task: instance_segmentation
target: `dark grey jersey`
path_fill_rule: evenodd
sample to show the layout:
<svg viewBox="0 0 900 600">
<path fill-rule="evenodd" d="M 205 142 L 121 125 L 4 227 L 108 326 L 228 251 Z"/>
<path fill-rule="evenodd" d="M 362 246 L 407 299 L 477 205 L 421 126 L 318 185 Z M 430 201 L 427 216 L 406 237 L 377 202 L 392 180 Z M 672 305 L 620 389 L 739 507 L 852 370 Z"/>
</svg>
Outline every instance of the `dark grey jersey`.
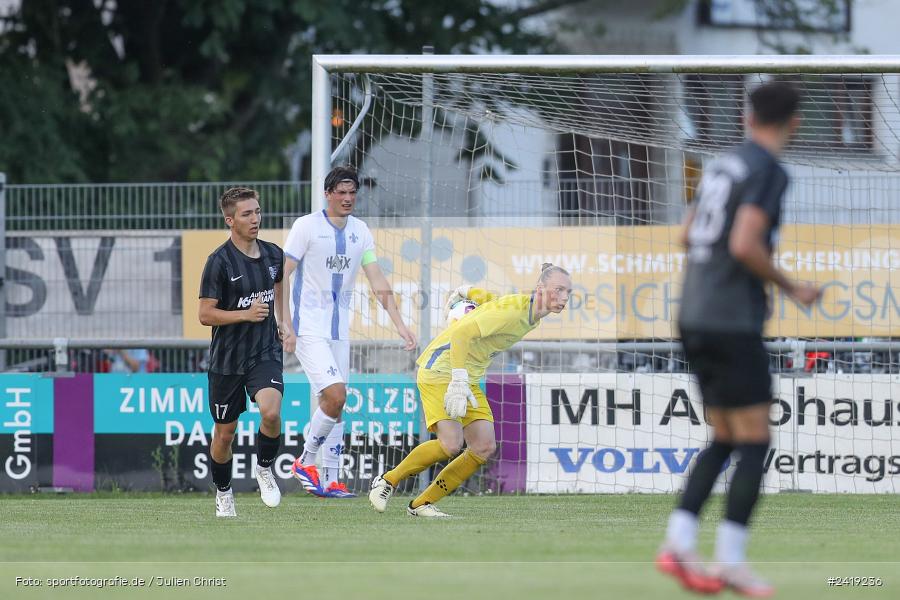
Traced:
<svg viewBox="0 0 900 600">
<path fill-rule="evenodd" d="M 229 239 L 208 257 L 202 276 L 199 297 L 218 300 L 216 307 L 222 310 L 243 310 L 249 308 L 254 299 L 260 297 L 269 304 L 269 316 L 261 322 L 244 322 L 212 327 L 212 336 L 210 348 L 209 371 L 223 375 L 246 374 L 258 363 L 267 361 L 282 362 L 282 350 L 274 313 L 274 284 L 281 281 L 283 276 L 283 250 L 275 244 L 258 240 L 260 257 L 252 258 L 240 251 Z"/>
<path fill-rule="evenodd" d="M 746 142 L 711 162 L 706 168 L 698 190 L 698 202 L 688 235 L 689 245 L 686 275 L 684 279 L 679 324 L 682 328 L 701 331 L 762 333 L 767 304 L 763 282 L 733 257 L 729 250 L 729 239 L 737 209 L 743 204 L 756 204 L 769 216 L 770 224 L 767 240 L 770 250 L 780 219 L 782 198 L 788 182 L 787 174 L 774 156 L 761 146 L 751 141 Z"/>
</svg>

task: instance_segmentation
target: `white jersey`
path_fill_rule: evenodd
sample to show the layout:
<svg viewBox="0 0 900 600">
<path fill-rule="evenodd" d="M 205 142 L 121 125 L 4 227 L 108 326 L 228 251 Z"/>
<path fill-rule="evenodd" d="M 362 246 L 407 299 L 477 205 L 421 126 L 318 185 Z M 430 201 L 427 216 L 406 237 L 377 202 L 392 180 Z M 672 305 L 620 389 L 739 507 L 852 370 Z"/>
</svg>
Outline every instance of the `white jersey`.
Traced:
<svg viewBox="0 0 900 600">
<path fill-rule="evenodd" d="M 321 337 L 334 340 L 349 340 L 349 309 L 357 273 L 367 251 L 371 251 L 370 256 L 374 256 L 374 240 L 368 226 L 361 220 L 349 215 L 344 228 L 337 228 L 322 210 L 299 218 L 294 222 L 286 241 L 284 251 L 287 257 L 299 262 L 291 287 L 291 305 L 292 323 L 295 334 Z"/>
</svg>

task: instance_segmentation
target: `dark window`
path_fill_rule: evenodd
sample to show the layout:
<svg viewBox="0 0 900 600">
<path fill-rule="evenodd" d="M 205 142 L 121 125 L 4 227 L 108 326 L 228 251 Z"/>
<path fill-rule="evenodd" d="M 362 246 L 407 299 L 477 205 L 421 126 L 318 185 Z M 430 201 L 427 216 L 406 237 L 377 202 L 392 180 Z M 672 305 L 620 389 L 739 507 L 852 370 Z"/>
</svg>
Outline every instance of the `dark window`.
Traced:
<svg viewBox="0 0 900 600">
<path fill-rule="evenodd" d="M 872 151 L 874 146 L 873 119 L 873 94 L 874 80 L 865 77 L 829 76 L 805 76 L 802 82 L 803 98 L 801 107 L 802 121 L 793 148 L 803 150 L 807 149 L 866 153 Z"/>
<path fill-rule="evenodd" d="M 684 105 L 690 119 L 689 130 L 685 132 L 688 139 L 704 146 L 711 144 L 721 146 L 729 146 L 740 142 L 743 137 L 744 78 L 740 75 L 697 75 L 684 76 L 683 83 L 685 99 Z"/>
<path fill-rule="evenodd" d="M 780 0 L 699 0 L 697 7 L 698 24 L 706 26 L 732 28 L 746 28 L 791 31 L 836 33 L 848 33 L 851 29 L 851 0 L 835 0 L 831 3 L 820 0 L 794 0 L 787 2 Z"/>
</svg>

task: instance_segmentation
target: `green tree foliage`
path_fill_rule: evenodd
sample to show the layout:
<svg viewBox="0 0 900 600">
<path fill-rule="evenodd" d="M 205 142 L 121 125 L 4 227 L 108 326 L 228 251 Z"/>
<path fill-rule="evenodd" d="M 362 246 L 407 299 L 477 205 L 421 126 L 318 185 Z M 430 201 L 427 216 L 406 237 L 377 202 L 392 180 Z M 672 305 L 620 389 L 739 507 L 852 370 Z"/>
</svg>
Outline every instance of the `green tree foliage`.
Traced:
<svg viewBox="0 0 900 600">
<path fill-rule="evenodd" d="M 522 25 L 530 17 L 576 1 L 570 0 L 538 0 L 497 4 L 487 0 L 456 0 L 452 2 L 426 2 L 417 0 L 63 0 L 22 0 L 20 8 L 0 22 L 0 167 L 12 182 L 211 180 L 277 179 L 288 175 L 283 149 L 310 123 L 310 56 L 315 53 L 419 53 L 424 44 L 433 44 L 439 53 L 511 52 L 524 53 L 553 50 L 551 42 Z M 71 73 L 81 70 L 85 86 L 73 86 Z"/>
</svg>

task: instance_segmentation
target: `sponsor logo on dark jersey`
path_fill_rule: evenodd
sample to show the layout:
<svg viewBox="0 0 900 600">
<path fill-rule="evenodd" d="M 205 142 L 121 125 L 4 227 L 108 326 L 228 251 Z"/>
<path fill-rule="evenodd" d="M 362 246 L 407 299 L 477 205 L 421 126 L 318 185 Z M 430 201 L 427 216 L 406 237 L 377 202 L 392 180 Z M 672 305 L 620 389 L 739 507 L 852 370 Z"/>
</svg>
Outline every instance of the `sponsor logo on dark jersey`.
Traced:
<svg viewBox="0 0 900 600">
<path fill-rule="evenodd" d="M 260 297 L 262 302 L 268 303 L 274 300 L 274 288 L 262 291 L 254 292 L 249 296 L 241 297 L 237 302 L 237 308 L 248 308 L 257 297 Z"/>
</svg>

